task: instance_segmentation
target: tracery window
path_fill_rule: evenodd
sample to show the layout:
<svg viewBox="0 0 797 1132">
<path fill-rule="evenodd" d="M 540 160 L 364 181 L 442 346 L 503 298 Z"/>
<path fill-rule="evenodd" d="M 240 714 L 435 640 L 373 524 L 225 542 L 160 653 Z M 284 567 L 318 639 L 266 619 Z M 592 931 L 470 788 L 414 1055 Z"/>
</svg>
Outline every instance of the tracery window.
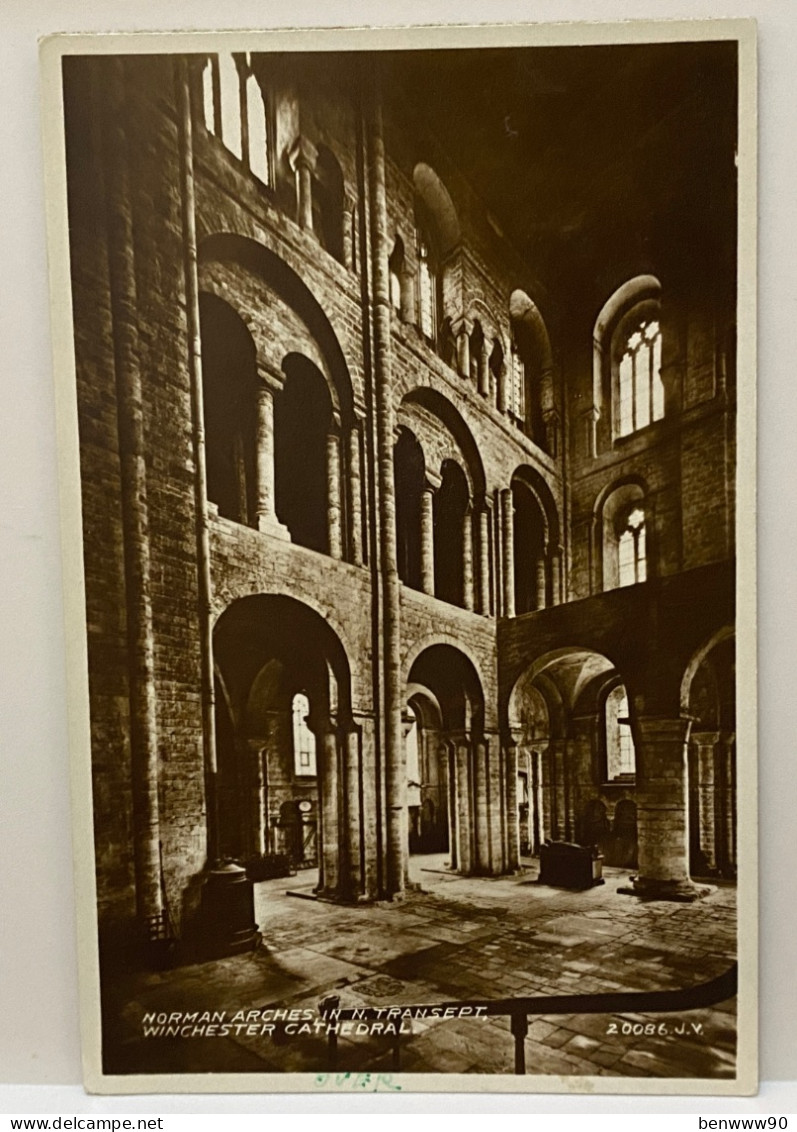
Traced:
<svg viewBox="0 0 797 1132">
<path fill-rule="evenodd" d="M 296 776 L 316 776 L 316 740 L 307 723 L 307 719 L 310 708 L 309 701 L 304 691 L 294 695 L 292 702 L 292 719 L 294 762 L 294 768 Z"/>
<path fill-rule="evenodd" d="M 650 319 L 640 323 L 627 337 L 624 350 L 618 362 L 618 434 L 623 437 L 643 428 L 664 416 L 664 388 L 661 376 L 661 333 L 658 319 Z"/>
<path fill-rule="evenodd" d="M 265 96 L 259 81 L 252 68 L 251 55 L 235 56 L 229 53 L 209 56 L 202 70 L 202 95 L 203 117 L 206 130 L 220 138 L 226 148 L 247 166 L 252 174 L 265 184 L 271 184 L 270 165 L 269 122 Z"/>
<path fill-rule="evenodd" d="M 646 547 L 645 514 L 641 508 L 636 507 L 628 514 L 624 527 L 620 530 L 618 540 L 618 555 L 619 585 L 624 586 L 646 581 Z"/>
<path fill-rule="evenodd" d="M 631 731 L 627 695 L 623 685 L 618 685 L 608 694 L 605 704 L 606 748 L 606 772 L 608 781 L 635 775 L 635 750 Z"/>
</svg>

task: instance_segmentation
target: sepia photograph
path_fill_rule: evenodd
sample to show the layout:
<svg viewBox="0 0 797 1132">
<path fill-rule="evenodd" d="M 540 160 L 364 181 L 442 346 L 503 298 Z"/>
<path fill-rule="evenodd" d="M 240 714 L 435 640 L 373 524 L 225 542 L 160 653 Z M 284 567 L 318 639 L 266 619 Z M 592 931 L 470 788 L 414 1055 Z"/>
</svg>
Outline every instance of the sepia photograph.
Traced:
<svg viewBox="0 0 797 1132">
<path fill-rule="evenodd" d="M 54 38 L 43 44 L 54 331 L 60 405 L 65 554 L 75 561 L 68 626 L 85 1082 L 95 1092 L 444 1090 L 750 1093 L 756 1089 L 755 515 L 748 507 L 754 467 L 754 26 L 749 20 L 685 24 Z"/>
</svg>

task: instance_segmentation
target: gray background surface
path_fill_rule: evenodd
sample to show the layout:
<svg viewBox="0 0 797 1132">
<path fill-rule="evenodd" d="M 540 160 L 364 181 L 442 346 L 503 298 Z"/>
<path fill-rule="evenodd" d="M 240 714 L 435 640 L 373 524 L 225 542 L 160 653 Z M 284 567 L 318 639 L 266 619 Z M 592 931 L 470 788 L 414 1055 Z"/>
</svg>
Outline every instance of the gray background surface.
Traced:
<svg viewBox="0 0 797 1132">
<path fill-rule="evenodd" d="M 38 37 L 56 31 L 164 30 L 170 28 L 257 27 L 426 23 L 734 17 L 755 17 L 759 22 L 760 113 L 759 242 L 759 572 L 761 975 L 761 1077 L 765 1082 L 797 1079 L 797 901 L 794 894 L 797 847 L 797 690 L 794 686 L 797 591 L 797 2 L 784 0 L 396 0 L 392 3 L 291 0 L 290 5 L 269 0 L 176 0 L 167 6 L 158 0 L 93 0 L 79 5 L 61 0 L 4 0 L 0 25 L 0 395 L 4 415 L 0 451 L 0 644 L 4 663 L 0 694 L 0 1083 L 76 1086 L 80 1077 L 61 587 L 59 525 L 39 112 Z M 79 1088 L 0 1092 L 0 1111 L 90 1111 L 190 1111 L 188 1099 L 87 1101 Z M 401 1098 L 405 1110 L 516 1111 L 574 1111 L 575 1099 L 462 1098 L 446 1106 L 443 1098 Z M 589 1098 L 590 1111 L 655 1111 L 656 1101 Z M 797 1112 L 797 1090 L 777 1094 L 773 1110 Z M 378 1097 L 339 1098 L 361 1112 L 385 1104 Z M 684 1111 L 721 1111 L 720 1103 L 686 1100 Z M 249 1111 L 269 1111 L 273 1100 L 260 1097 Z M 226 1101 L 225 1111 L 247 1111 L 244 1101 Z M 194 1111 L 211 1111 L 211 1097 L 197 1100 Z M 332 1112 L 332 1104 L 318 1097 L 313 1110 Z M 272 1107 L 287 1112 L 291 1102 L 275 1097 Z M 307 1099 L 295 1111 L 312 1111 Z M 676 1111 L 670 1099 L 660 1111 Z"/>
</svg>

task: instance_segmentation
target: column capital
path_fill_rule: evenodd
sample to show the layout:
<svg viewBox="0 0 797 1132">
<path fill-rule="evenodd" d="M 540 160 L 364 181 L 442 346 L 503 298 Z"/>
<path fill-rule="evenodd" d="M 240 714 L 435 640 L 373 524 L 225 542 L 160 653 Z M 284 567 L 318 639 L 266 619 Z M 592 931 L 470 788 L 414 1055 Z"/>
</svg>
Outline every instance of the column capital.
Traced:
<svg viewBox="0 0 797 1132">
<path fill-rule="evenodd" d="M 649 742 L 660 742 L 685 743 L 688 737 L 692 722 L 690 718 L 680 717 L 674 718 L 664 717 L 638 716 L 637 722 L 640 738 Z"/>
<path fill-rule="evenodd" d="M 704 747 L 709 746 L 713 747 L 718 741 L 720 737 L 719 731 L 691 730 L 689 739 L 699 746 Z"/>
<path fill-rule="evenodd" d="M 452 320 L 451 327 L 452 332 L 456 338 L 464 333 L 470 335 L 473 329 L 473 321 L 463 316 Z"/>
<path fill-rule="evenodd" d="M 294 172 L 303 167 L 313 172 L 316 166 L 318 155 L 317 147 L 306 137 L 301 135 L 295 139 L 288 152 L 288 160 L 291 168 Z"/>
<path fill-rule="evenodd" d="M 257 358 L 256 363 L 256 368 L 258 376 L 261 380 L 263 386 L 273 393 L 280 392 L 284 386 L 286 377 L 282 369 L 271 362 L 261 358 Z"/>
<path fill-rule="evenodd" d="M 524 736 L 525 730 L 521 724 L 511 724 L 501 732 L 501 740 L 503 745 L 508 748 L 511 747 L 515 748 L 519 746 Z"/>
<path fill-rule="evenodd" d="M 442 476 L 428 469 L 425 473 L 422 491 L 428 491 L 433 492 L 439 489 L 442 483 Z"/>
</svg>

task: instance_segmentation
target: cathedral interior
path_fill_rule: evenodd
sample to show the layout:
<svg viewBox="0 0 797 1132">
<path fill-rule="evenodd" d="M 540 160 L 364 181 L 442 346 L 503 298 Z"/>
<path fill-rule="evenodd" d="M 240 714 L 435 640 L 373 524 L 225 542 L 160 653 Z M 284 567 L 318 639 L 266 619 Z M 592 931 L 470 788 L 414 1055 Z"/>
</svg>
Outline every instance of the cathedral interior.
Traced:
<svg viewBox="0 0 797 1132">
<path fill-rule="evenodd" d="M 406 929 L 427 895 L 445 916 L 445 960 L 452 971 L 491 901 L 527 924 L 553 915 L 536 871 L 551 845 L 585 846 L 607 882 L 573 898 L 631 934 L 595 967 L 601 941 L 548 938 L 557 964 L 581 949 L 585 991 L 624 986 L 682 985 L 718 972 L 735 954 L 724 916 L 732 908 L 737 861 L 734 635 L 735 573 L 737 54 L 733 42 L 330 54 L 258 53 L 74 57 L 63 60 L 72 292 L 79 412 L 92 748 L 96 892 L 106 1005 L 168 952 L 173 970 L 188 970 L 205 946 L 214 985 L 238 986 L 258 940 L 266 952 L 292 933 L 349 932 L 384 916 L 381 941 Z M 570 1067 L 549 1033 L 538 1033 L 537 1064 L 568 1073 L 594 1034 L 576 1031 Z M 521 921 L 499 968 L 506 979 L 531 968 Z M 394 955 L 380 974 L 398 987 L 418 969 Z M 632 1061 L 595 1057 L 590 1072 L 640 1073 Z M 311 998 L 325 980 L 306 962 L 300 992 Z M 561 990 L 561 967 L 534 982 L 533 989 Z M 474 992 L 482 953 L 456 995 Z M 645 916 L 651 939 L 643 948 L 631 938 Z M 704 1071 L 732 1073 L 732 1052 Z M 702 1072 L 670 1062 L 661 1074 Z M 662 973 L 655 951 L 679 960 Z M 502 990 L 529 994 L 521 977 Z"/>
</svg>

